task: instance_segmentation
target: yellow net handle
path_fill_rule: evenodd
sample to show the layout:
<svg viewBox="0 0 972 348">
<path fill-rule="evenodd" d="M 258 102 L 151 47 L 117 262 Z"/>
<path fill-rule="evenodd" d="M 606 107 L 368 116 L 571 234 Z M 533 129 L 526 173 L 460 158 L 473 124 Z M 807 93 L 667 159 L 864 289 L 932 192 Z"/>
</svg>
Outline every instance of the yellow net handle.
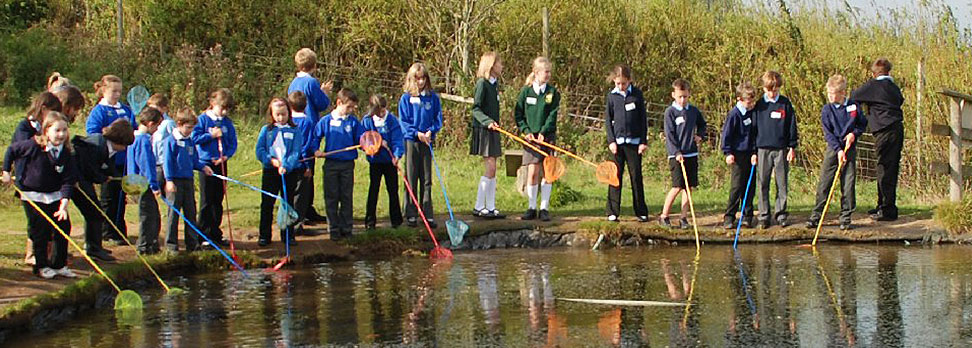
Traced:
<svg viewBox="0 0 972 348">
<path fill-rule="evenodd" d="M 580 157 L 573 153 L 567 150 L 546 142 L 544 141 L 536 140 L 536 142 L 547 147 L 565 154 L 584 163 L 597 168 L 597 164 L 585 159 Z"/>
<path fill-rule="evenodd" d="M 79 251 L 79 252 L 95 270 L 105 278 L 116 291 L 120 293 L 121 289 L 84 251 L 75 241 L 56 224 L 54 220 L 43 211 L 34 201 L 26 200 L 30 205 L 54 227 L 68 242 L 72 246 Z M 10 186 L 23 197 L 24 193 L 15 185 Z"/>
<path fill-rule="evenodd" d="M 549 156 L 548 154 L 536 146 L 517 136 L 497 126 L 492 129 L 502 134 L 506 135 L 518 142 L 545 156 Z"/>
<path fill-rule="evenodd" d="M 91 203 L 102 216 L 122 238 L 127 245 L 135 249 L 135 254 L 150 271 L 157 280 L 168 293 L 170 287 L 163 281 L 159 275 L 150 265 L 147 261 L 135 247 L 121 231 L 114 222 L 100 207 L 85 191 L 81 189 L 79 185 L 75 183 L 75 188 Z"/>
</svg>

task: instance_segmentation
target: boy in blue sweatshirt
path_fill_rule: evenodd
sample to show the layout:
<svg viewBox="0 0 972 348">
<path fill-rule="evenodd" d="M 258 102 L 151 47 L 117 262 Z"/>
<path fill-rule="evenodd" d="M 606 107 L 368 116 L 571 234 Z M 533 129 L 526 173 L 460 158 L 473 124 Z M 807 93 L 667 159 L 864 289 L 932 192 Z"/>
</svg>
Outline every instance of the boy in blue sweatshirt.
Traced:
<svg viewBox="0 0 972 348">
<path fill-rule="evenodd" d="M 298 72 L 288 88 L 288 95 L 296 91 L 302 92 L 306 99 L 306 104 L 303 112 L 315 123 L 319 121 L 320 114 L 326 111 L 331 102 L 328 96 L 333 86 L 333 82 L 329 81 L 322 84 L 313 75 L 317 69 L 317 57 L 315 52 L 308 48 L 301 48 L 295 55 L 295 62 Z"/>
<path fill-rule="evenodd" d="M 196 206 L 193 179 L 193 170 L 201 171 L 208 176 L 213 175 L 213 170 L 198 158 L 196 146 L 191 136 L 197 120 L 190 108 L 184 108 L 178 112 L 175 119 L 176 128 L 171 137 L 165 140 L 163 147 L 163 155 L 166 160 L 163 164 L 163 172 L 166 182 L 165 186 L 166 198 L 174 209 L 180 210 L 187 220 L 184 226 L 185 244 L 186 250 L 193 251 L 197 250 L 199 246 L 198 237 L 191 230 L 190 224 L 195 224 Z M 167 218 L 166 248 L 173 252 L 178 251 L 178 224 L 181 218 L 170 209 Z"/>
<path fill-rule="evenodd" d="M 365 224 L 367 229 L 374 229 L 377 221 L 376 211 L 382 176 L 384 178 L 388 195 L 389 213 L 392 228 L 398 227 L 403 221 L 398 191 L 398 173 L 397 168 L 398 160 L 404 153 L 403 135 L 398 119 L 387 110 L 387 99 L 380 95 L 373 95 L 370 99 L 371 112 L 362 119 L 362 124 L 364 131 L 376 131 L 380 134 L 387 149 L 383 148 L 374 156 L 366 156 L 370 166 L 369 170 L 370 178 L 366 210 Z"/>
<path fill-rule="evenodd" d="M 731 229 L 736 226 L 736 214 L 742 203 L 746 206 L 740 218 L 745 220 L 748 228 L 755 227 L 752 203 L 756 186 L 749 182 L 751 169 L 756 163 L 757 157 L 755 153 L 755 138 L 754 134 L 755 124 L 753 119 L 755 112 L 753 111 L 756 101 L 756 93 L 754 88 L 748 81 L 736 86 L 736 104 L 728 113 L 723 128 L 721 143 L 727 165 L 731 166 L 730 193 L 724 216 L 723 228 Z"/>
<path fill-rule="evenodd" d="M 851 216 L 856 207 L 855 181 L 856 169 L 856 140 L 863 133 L 867 126 L 867 121 L 857 103 L 847 98 L 847 80 L 841 75 L 833 75 L 827 82 L 827 89 L 828 103 L 823 106 L 821 112 L 821 124 L 827 145 L 820 171 L 821 175 L 817 187 L 815 206 L 807 223 L 807 228 L 816 228 L 820 221 L 835 175 L 840 175 L 841 189 L 841 208 L 839 218 L 839 229 L 846 230 L 851 229 Z M 844 163 L 840 173 L 837 172 L 838 162 Z"/>
<path fill-rule="evenodd" d="M 329 233 L 332 240 L 352 237 L 352 214 L 354 171 L 354 162 L 358 155 L 356 151 L 344 151 L 327 155 L 323 167 L 323 174 L 324 196 Z M 314 133 L 315 157 L 322 157 L 325 152 L 333 151 L 359 144 L 359 139 L 364 130 L 360 123 L 354 115 L 358 100 L 354 92 L 349 89 L 341 89 L 336 96 L 336 107 L 332 112 L 318 121 Z M 322 139 L 327 139 L 323 151 L 317 150 Z"/>
<path fill-rule="evenodd" d="M 706 123 L 700 110 L 687 102 L 691 94 L 689 81 L 678 79 L 672 83 L 672 91 L 673 104 L 666 109 L 664 116 L 664 131 L 672 181 L 672 187 L 666 197 L 659 221 L 662 226 L 672 228 L 669 218 L 669 213 L 676 197 L 686 189 L 693 189 L 698 186 L 698 144 L 706 134 Z M 680 229 L 686 229 L 690 227 L 687 218 L 689 207 L 687 196 L 683 194 L 681 204 Z M 685 168 L 685 177 L 681 170 L 683 163 Z"/>
<path fill-rule="evenodd" d="M 442 112 L 440 99 L 431 86 L 431 77 L 423 63 L 414 63 L 407 72 L 403 89 L 405 90 L 398 103 L 398 113 L 403 131 L 406 153 L 406 177 L 420 202 L 423 213 L 428 220 L 429 226 L 433 228 L 437 226 L 433 218 L 432 191 L 432 173 L 431 147 L 437 133 L 442 127 Z M 418 227 L 418 207 L 410 200 L 406 200 L 404 213 L 409 227 Z"/>
<path fill-rule="evenodd" d="M 288 204 L 293 204 L 295 187 L 299 178 L 303 175 L 303 171 L 298 171 L 304 148 L 304 136 L 292 121 L 291 107 L 287 101 L 281 98 L 273 98 L 270 102 L 267 112 L 267 123 L 260 131 L 255 149 L 256 158 L 263 164 L 262 190 L 275 194 L 282 193 Z M 269 244 L 271 239 L 271 228 L 273 209 L 275 199 L 264 194 L 261 201 L 260 212 L 259 238 L 258 245 L 265 246 Z M 280 239 L 292 245 L 296 243 L 293 233 L 288 235 L 282 229 Z"/>
<path fill-rule="evenodd" d="M 162 120 L 158 126 L 156 132 L 152 133 L 152 138 L 153 150 L 156 157 L 157 169 L 157 177 L 159 181 L 159 187 L 164 186 L 164 177 L 161 165 L 165 161 L 162 155 L 162 145 L 165 139 L 170 137 L 175 127 L 175 122 L 169 115 L 169 100 L 165 94 L 156 93 L 151 96 L 147 102 L 146 107 L 154 108 L 162 114 Z"/>
<path fill-rule="evenodd" d="M 127 149 L 127 174 L 145 176 L 149 182 L 148 188 L 138 197 L 139 217 L 139 236 L 135 248 L 142 254 L 152 254 L 160 252 L 158 237 L 161 227 L 161 218 L 156 198 L 161 192 L 156 168 L 157 164 L 152 141 L 152 137 L 159 127 L 163 119 L 162 112 L 154 108 L 149 107 L 144 109 L 139 115 L 139 128 L 134 132 L 135 136 L 133 144 Z"/>
<path fill-rule="evenodd" d="M 762 76 L 764 95 L 757 102 L 755 108 L 757 163 L 757 172 L 759 187 L 759 227 L 765 229 L 770 227 L 772 218 L 783 227 L 789 226 L 787 207 L 789 166 L 795 157 L 795 151 L 798 141 L 796 115 L 793 107 L 789 99 L 779 93 L 783 83 L 783 77 L 776 71 L 767 71 Z M 774 211 L 770 210 L 770 178 L 775 176 L 777 192 Z"/>
<path fill-rule="evenodd" d="M 199 160 L 207 166 L 215 173 L 226 176 L 227 170 L 227 161 L 235 154 L 237 147 L 237 136 L 233 121 L 227 116 L 234 106 L 234 102 L 230 89 L 222 88 L 211 93 L 209 99 L 210 107 L 200 116 L 192 132 L 192 139 L 198 151 Z M 228 242 L 223 239 L 222 231 L 220 227 L 223 213 L 222 205 L 225 192 L 225 186 L 223 181 L 215 177 L 209 176 L 199 177 L 200 205 L 198 221 L 200 230 L 220 246 L 228 246 Z M 202 246 L 207 246 L 209 242 L 205 242 Z"/>
<path fill-rule="evenodd" d="M 294 207 L 300 216 L 301 222 L 296 229 L 295 235 L 315 236 L 319 234 L 313 230 L 305 229 L 303 225 L 315 222 L 316 212 L 313 208 L 314 192 L 313 182 L 315 161 L 314 157 L 313 143 L 315 122 L 304 113 L 307 103 L 306 95 L 300 91 L 294 91 L 289 94 L 288 99 L 291 111 L 291 119 L 303 138 L 303 148 L 300 156 L 302 160 L 298 162 L 294 171 L 299 173 L 294 192 Z"/>
</svg>

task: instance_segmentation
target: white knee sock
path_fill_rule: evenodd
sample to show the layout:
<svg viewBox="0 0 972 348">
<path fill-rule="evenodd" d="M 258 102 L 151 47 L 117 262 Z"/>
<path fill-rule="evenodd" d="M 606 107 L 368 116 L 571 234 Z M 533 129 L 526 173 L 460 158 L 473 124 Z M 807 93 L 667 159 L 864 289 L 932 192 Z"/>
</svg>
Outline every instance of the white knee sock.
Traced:
<svg viewBox="0 0 972 348">
<path fill-rule="evenodd" d="M 491 211 L 496 209 L 495 205 L 496 185 L 496 177 L 487 179 L 486 188 L 485 195 L 486 193 L 485 202 L 485 209 Z"/>
<path fill-rule="evenodd" d="M 537 196 L 539 188 L 539 186 L 537 185 L 528 185 L 527 188 L 527 192 L 529 200 L 529 209 L 536 209 L 537 207 Z"/>
<path fill-rule="evenodd" d="M 540 202 L 540 210 L 544 210 L 548 209 L 551 192 L 552 188 L 552 184 L 548 183 L 544 180 L 541 181 L 540 192 L 541 199 Z"/>
<path fill-rule="evenodd" d="M 489 184 L 490 180 L 484 176 L 482 176 L 479 182 L 477 195 L 476 202 L 474 208 L 476 211 L 480 211 L 484 209 L 486 205 L 486 201 L 488 196 Z"/>
</svg>

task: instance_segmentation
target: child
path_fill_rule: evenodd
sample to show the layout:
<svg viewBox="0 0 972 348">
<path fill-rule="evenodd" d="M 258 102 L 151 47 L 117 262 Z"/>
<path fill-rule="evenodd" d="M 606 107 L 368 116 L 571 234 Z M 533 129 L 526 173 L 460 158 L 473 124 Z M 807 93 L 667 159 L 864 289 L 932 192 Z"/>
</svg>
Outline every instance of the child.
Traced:
<svg viewBox="0 0 972 348">
<path fill-rule="evenodd" d="M 431 147 L 438 132 L 442 127 L 442 120 L 441 101 L 431 86 L 431 77 L 423 63 L 413 63 L 407 72 L 403 88 L 404 92 L 398 103 L 400 121 L 403 129 L 406 150 L 406 177 L 420 202 L 424 214 L 431 228 L 438 227 L 433 218 L 432 191 Z M 405 200 L 405 216 L 409 227 L 418 227 L 418 209 L 411 200 Z"/>
<path fill-rule="evenodd" d="M 352 237 L 352 213 L 354 170 L 354 161 L 357 157 L 357 151 L 345 151 L 326 156 L 323 171 L 324 198 L 329 232 L 331 240 L 336 240 Z M 354 115 L 358 100 L 354 92 L 346 88 L 340 90 L 336 96 L 336 106 L 332 112 L 320 120 L 317 124 L 314 131 L 315 157 L 321 157 L 324 152 L 332 151 L 359 144 L 359 139 L 363 131 L 361 124 Z M 324 151 L 317 151 L 321 140 L 326 139 Z"/>
<path fill-rule="evenodd" d="M 157 177 L 156 159 L 152 141 L 153 133 L 155 133 L 163 119 L 163 113 L 154 107 L 147 107 L 139 115 L 139 127 L 134 133 L 134 142 L 128 149 L 127 155 L 129 159 L 127 174 L 144 176 L 148 179 L 149 187 L 138 197 L 139 217 L 139 237 L 135 248 L 141 253 L 146 254 L 154 254 L 161 251 L 158 241 L 158 237 L 161 227 L 161 219 L 158 204 L 156 197 L 160 195 L 160 187 Z"/>
<path fill-rule="evenodd" d="M 113 75 L 104 75 L 94 86 L 96 95 L 101 98 L 97 105 L 92 109 L 86 122 L 86 134 L 100 134 L 103 128 L 108 126 L 117 119 L 122 118 L 127 119 L 130 125 L 137 124 L 131 109 L 127 105 L 119 103 L 123 87 L 121 79 Z M 117 180 L 112 180 L 101 186 L 101 206 L 106 214 L 110 217 L 124 235 L 120 235 L 108 224 L 104 224 L 103 235 L 106 240 L 110 240 L 117 244 L 124 244 L 123 238 L 127 238 L 127 228 L 124 221 L 125 207 L 125 195 L 121 188 L 121 182 Z M 124 173 L 126 164 L 125 154 L 114 157 L 113 173 Z"/>
<path fill-rule="evenodd" d="M 187 221 L 184 226 L 185 244 L 186 250 L 191 251 L 197 250 L 199 246 L 198 238 L 191 229 L 190 224 L 195 224 L 194 220 L 196 207 L 193 179 L 193 170 L 201 171 L 208 176 L 213 175 L 213 170 L 198 158 L 196 148 L 191 136 L 197 120 L 190 108 L 183 108 L 177 114 L 175 120 L 176 128 L 172 135 L 163 142 L 163 156 L 166 160 L 163 164 L 163 175 L 166 181 L 165 188 L 166 198 L 173 208 L 181 211 Z M 166 248 L 173 252 L 178 251 L 178 224 L 181 218 L 170 209 L 167 218 Z"/>
<path fill-rule="evenodd" d="M 67 118 L 69 123 L 73 123 L 78 112 L 84 108 L 86 103 L 84 97 L 81 92 L 77 87 L 68 85 L 69 86 L 62 86 L 54 88 L 52 93 L 58 98 L 61 103 L 62 112 Z"/>
<path fill-rule="evenodd" d="M 298 177 L 294 192 L 294 207 L 297 211 L 302 221 L 295 231 L 295 235 L 316 236 L 317 232 L 304 228 L 304 224 L 315 222 L 312 215 L 314 194 L 313 180 L 314 168 L 313 132 L 316 125 L 304 112 L 307 102 L 305 94 L 299 90 L 289 93 L 288 100 L 290 107 L 292 121 L 300 132 L 303 139 L 304 147 L 300 156 L 301 158 L 294 170 Z"/>
<path fill-rule="evenodd" d="M 332 88 L 333 84 L 330 80 L 322 84 L 313 75 L 317 69 L 317 57 L 315 52 L 308 48 L 301 48 L 295 55 L 295 62 L 298 72 L 288 88 L 288 94 L 298 91 L 303 92 L 307 101 L 304 112 L 314 123 L 318 122 L 321 113 L 327 110 L 330 103 L 328 96 Z"/>
<path fill-rule="evenodd" d="M 233 121 L 227 115 L 235 106 L 231 91 L 225 88 L 221 88 L 211 93 L 209 99 L 209 108 L 198 117 L 198 121 L 192 132 L 192 137 L 198 151 L 199 160 L 208 166 L 215 173 L 222 175 L 227 175 L 227 161 L 235 154 L 237 147 L 237 136 Z M 223 212 L 223 199 L 225 194 L 223 181 L 213 176 L 199 176 L 200 206 L 198 221 L 200 230 L 220 246 L 228 246 L 228 242 L 224 239 L 220 228 Z M 208 246 L 208 242 L 204 242 L 202 246 Z"/>
<path fill-rule="evenodd" d="M 472 106 L 472 135 L 470 145 L 470 154 L 483 157 L 484 172 L 479 181 L 476 201 L 472 215 L 488 219 L 501 219 L 506 217 L 495 208 L 496 178 L 496 161 L 502 154 L 501 140 L 498 132 L 492 130 L 497 126 L 500 118 L 499 107 L 498 80 L 501 75 L 503 67 L 502 62 L 495 52 L 487 52 L 482 55 L 477 73 L 478 78 L 475 85 L 474 102 Z"/>
<path fill-rule="evenodd" d="M 798 139 L 796 117 L 794 109 L 788 98 L 779 94 L 783 79 L 777 71 L 767 71 L 762 76 L 764 96 L 757 101 L 755 109 L 757 160 L 757 172 L 760 192 L 759 199 L 759 220 L 760 228 L 766 229 L 771 225 L 770 196 L 770 180 L 771 176 L 775 177 L 777 192 L 773 219 L 783 227 L 788 226 L 787 216 L 788 176 L 790 163 L 794 158 Z"/>
<path fill-rule="evenodd" d="M 630 67 L 623 65 L 615 65 L 608 80 L 614 83 L 615 87 L 606 97 L 605 128 L 607 134 L 608 148 L 613 155 L 618 168 L 618 178 L 619 186 L 609 186 L 607 207 L 608 221 L 619 221 L 621 206 L 621 184 L 625 165 L 629 167 L 629 175 L 631 182 L 634 212 L 639 222 L 648 222 L 648 209 L 645 202 L 642 172 L 642 156 L 647 147 L 647 121 L 646 104 L 641 90 L 632 84 L 632 75 Z"/>
<path fill-rule="evenodd" d="M 851 93 L 851 99 L 868 108 L 868 122 L 870 126 L 870 131 L 875 139 L 875 151 L 878 156 L 876 172 L 877 179 L 878 199 L 877 206 L 868 212 L 874 221 L 895 221 L 898 217 L 898 209 L 896 203 L 896 192 L 900 166 L 901 154 L 904 138 L 902 105 L 904 101 L 900 88 L 896 84 L 890 74 L 893 65 L 887 58 L 879 58 L 871 65 L 871 71 L 874 78 Z"/>
<path fill-rule="evenodd" d="M 255 149 L 256 157 L 263 164 L 262 189 L 273 194 L 277 194 L 284 190 L 288 204 L 293 205 L 296 182 L 303 173 L 295 171 L 303 154 L 304 144 L 304 139 L 301 132 L 294 123 L 291 117 L 291 108 L 288 102 L 281 98 L 273 98 L 268 106 L 267 115 L 267 124 L 260 130 Z M 259 236 L 258 245 L 265 246 L 269 244 L 271 239 L 271 226 L 273 219 L 273 207 L 276 199 L 263 194 L 260 209 Z M 282 242 L 295 244 L 295 237 L 291 233 L 285 242 L 285 231 L 280 231 L 280 238 Z M 282 187 L 282 180 L 286 182 L 286 188 Z"/>
<path fill-rule="evenodd" d="M 44 214 L 56 221 L 56 226 L 66 233 L 70 233 L 70 222 L 67 209 L 68 202 L 73 190 L 73 186 L 77 180 L 76 166 L 71 147 L 67 141 L 69 136 L 67 117 L 58 112 L 49 112 L 43 119 L 39 136 L 11 144 L 3 163 L 1 180 L 7 184 L 11 183 L 10 173 L 13 162 L 19 159 L 24 159 L 24 170 L 17 175 L 23 177 L 21 189 L 24 193 L 20 196 L 25 210 L 29 236 L 32 241 L 36 261 L 33 267 L 33 273 L 45 279 L 50 279 L 57 275 L 72 278 L 77 276 L 66 266 L 67 250 L 67 240 L 29 202 L 36 204 Z M 54 248 L 52 258 L 47 258 L 50 240 L 53 240 Z"/>
<path fill-rule="evenodd" d="M 398 119 L 387 110 L 387 99 L 380 95 L 373 95 L 370 99 L 370 108 L 371 112 L 362 119 L 362 126 L 364 131 L 376 131 L 380 134 L 387 149 L 383 148 L 374 156 L 368 156 L 367 159 L 370 165 L 369 174 L 370 179 L 366 210 L 365 224 L 367 229 L 374 229 L 377 221 L 376 210 L 382 177 L 384 177 L 388 195 L 389 213 L 392 228 L 396 228 L 401 225 L 403 221 L 398 192 L 398 173 L 397 168 L 398 160 L 404 153 L 403 134 Z"/>
<path fill-rule="evenodd" d="M 856 207 L 855 190 L 856 160 L 857 149 L 856 140 L 866 129 L 867 121 L 857 103 L 847 98 L 847 80 L 841 75 L 833 75 L 826 84 L 828 103 L 824 105 L 821 111 L 821 124 L 827 146 L 821 166 L 821 175 L 818 183 L 816 195 L 816 204 L 807 223 L 807 228 L 816 228 L 821 218 L 835 175 L 841 175 L 841 207 L 839 219 L 841 231 L 851 229 L 851 216 Z M 837 173 L 838 161 L 843 162 L 842 173 Z"/>
<path fill-rule="evenodd" d="M 521 91 L 517 100 L 514 115 L 517 124 L 527 141 L 541 141 L 553 144 L 556 138 L 556 131 L 557 113 L 559 109 L 560 95 L 556 88 L 548 84 L 551 72 L 551 63 L 546 57 L 539 57 L 533 60 L 533 69 L 526 81 L 526 85 Z M 523 164 L 528 166 L 528 178 L 527 191 L 529 199 L 529 207 L 521 219 L 528 220 L 538 218 L 542 221 L 549 221 L 550 217 L 548 209 L 552 185 L 544 180 L 541 180 L 543 156 L 528 147 L 524 147 Z M 551 155 L 554 151 L 542 145 L 537 145 L 547 153 Z M 537 210 L 537 201 L 538 189 L 541 197 L 538 215 Z"/>
<path fill-rule="evenodd" d="M 756 186 L 749 182 L 751 169 L 756 163 L 754 128 L 756 123 L 753 122 L 756 93 L 754 87 L 745 81 L 736 87 L 736 105 L 728 112 L 723 128 L 721 143 L 727 165 L 731 166 L 730 193 L 724 216 L 723 228 L 731 229 L 736 227 L 736 215 L 741 203 L 746 205 L 740 218 L 746 221 L 747 228 L 755 228 L 752 204 Z M 746 200 L 743 202 L 744 195 Z"/>
<path fill-rule="evenodd" d="M 678 194 L 687 189 L 695 189 L 698 185 L 698 144 L 706 134 L 706 123 L 700 110 L 687 102 L 691 94 L 689 81 L 678 79 L 672 83 L 672 97 L 675 101 L 665 110 L 664 121 L 664 131 L 672 181 L 672 187 L 666 197 L 659 220 L 661 225 L 665 227 L 672 227 L 669 217 L 670 210 Z M 690 227 L 687 218 L 689 204 L 686 193 L 682 195 L 680 229 L 686 229 Z M 685 177 L 681 170 L 684 163 Z"/>
<path fill-rule="evenodd" d="M 165 161 L 162 155 L 162 151 L 164 140 L 170 137 L 176 125 L 174 121 L 169 115 L 169 100 L 165 94 L 155 93 L 148 100 L 146 106 L 157 110 L 161 113 L 162 117 L 161 123 L 156 126 L 157 130 L 152 133 L 152 144 L 157 166 L 157 176 L 159 188 L 164 185 L 164 179 L 161 166 Z"/>
<path fill-rule="evenodd" d="M 82 192 L 73 201 L 85 219 L 85 252 L 90 256 L 105 261 L 111 261 L 115 260 L 107 249 L 102 248 L 102 238 L 105 230 L 114 231 L 113 227 L 107 222 L 99 209 L 92 201 L 98 199 L 94 189 L 95 184 L 104 186 L 117 181 L 125 174 L 114 166 L 115 158 L 127 156 L 125 150 L 134 140 L 133 130 L 126 118 L 118 118 L 99 133 L 90 134 L 86 136 L 75 136 L 71 142 L 76 152 L 79 179 L 78 186 Z M 81 196 L 86 194 L 91 200 Z"/>
<path fill-rule="evenodd" d="M 53 72 L 51 76 L 49 76 L 46 87 L 47 87 L 47 91 L 52 93 L 62 88 L 67 86 L 71 86 L 72 84 L 70 80 L 64 77 L 58 72 Z"/>
</svg>

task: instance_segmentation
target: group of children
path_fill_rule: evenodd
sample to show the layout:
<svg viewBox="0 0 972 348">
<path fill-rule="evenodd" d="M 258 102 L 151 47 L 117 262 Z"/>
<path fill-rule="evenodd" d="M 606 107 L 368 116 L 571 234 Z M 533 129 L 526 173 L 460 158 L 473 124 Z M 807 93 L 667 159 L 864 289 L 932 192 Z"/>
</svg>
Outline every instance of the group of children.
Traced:
<svg viewBox="0 0 972 348">
<path fill-rule="evenodd" d="M 145 176 L 150 184 L 137 196 L 140 229 L 136 249 L 145 254 L 178 250 L 178 224 L 185 219 L 184 246 L 190 252 L 211 243 L 227 246 L 221 228 L 229 160 L 235 155 L 238 143 L 235 126 L 229 115 L 235 104 L 228 88 L 211 92 L 208 107 L 200 116 L 184 107 L 169 117 L 169 101 L 162 93 L 151 96 L 139 114 L 120 102 L 123 84 L 120 78 L 108 74 L 94 85 L 99 100 L 86 120 L 87 135 L 68 139 L 68 126 L 86 103 L 79 90 L 55 72 L 48 84 L 48 91 L 37 95 L 25 119 L 19 124 L 3 162 L 3 182 L 12 182 L 12 171 L 26 212 L 35 273 L 42 277 L 75 276 L 65 265 L 66 241 L 54 228 L 71 231 L 66 206 L 72 200 L 85 219 L 85 253 L 106 262 L 114 259 L 101 241 L 126 239 L 124 176 Z M 334 104 L 329 113 L 332 85 L 316 80 L 317 59 L 314 51 L 304 48 L 295 53 L 297 72 L 285 98 L 273 98 L 267 105 L 266 124 L 260 131 L 254 152 L 263 166 L 261 189 L 267 192 L 260 203 L 259 246 L 270 245 L 275 194 L 295 208 L 303 223 L 320 220 L 313 208 L 315 160 L 323 157 L 322 175 L 328 230 L 332 241 L 351 237 L 354 166 L 363 133 L 373 131 L 381 134 L 381 151 L 368 156 L 370 180 L 365 219 L 366 229 L 376 228 L 376 209 L 382 178 L 387 189 L 391 227 L 419 225 L 420 208 L 430 227 L 436 228 L 432 204 L 432 160 L 437 133 L 443 128 L 441 100 L 433 89 L 429 72 L 422 63 L 412 64 L 406 74 L 396 116 L 390 112 L 386 97 L 370 95 L 367 113 L 359 119 L 356 115 L 359 99 L 352 90 L 343 88 L 333 93 Z M 759 187 L 759 226 L 788 225 L 787 199 L 789 170 L 798 142 L 796 115 L 790 101 L 779 93 L 784 81 L 778 72 L 768 71 L 762 75 L 762 96 L 747 82 L 736 87 L 736 104 L 728 112 L 721 136 L 722 151 L 731 170 L 731 186 L 723 224 L 728 228 L 735 227 L 737 212 L 749 228 L 755 227 L 753 197 Z M 553 155 L 561 95 L 550 82 L 552 63 L 539 56 L 517 97 L 513 114 L 515 125 L 527 143 L 521 163 L 526 166 L 528 206 L 521 219 L 549 221 L 552 184 L 543 179 L 543 157 Z M 641 169 L 648 142 L 646 101 L 641 90 L 634 86 L 630 66 L 616 65 L 608 78 L 615 86 L 606 96 L 605 127 L 609 152 L 614 155 L 619 184 L 626 166 L 631 180 L 634 213 L 638 221 L 649 222 Z M 846 79 L 836 74 L 826 83 L 828 102 L 821 111 L 821 123 L 827 144 L 815 206 L 807 226 L 816 227 L 839 162 L 843 165 L 840 229 L 848 229 L 854 207 L 856 140 L 868 125 L 859 104 L 847 97 Z M 482 157 L 484 166 L 472 214 L 488 220 L 506 217 L 496 207 L 496 160 L 502 154 L 499 82 L 504 66 L 496 52 L 486 52 L 480 59 L 471 114 L 470 154 Z M 673 227 L 669 215 L 677 195 L 698 185 L 698 149 L 707 131 L 703 113 L 690 103 L 691 85 L 680 78 L 672 83 L 672 104 L 664 111 L 664 135 L 672 182 L 658 221 L 662 226 Z M 609 187 L 607 203 L 608 221 L 621 221 L 621 185 Z M 398 178 L 403 155 L 406 181 L 416 194 L 404 202 L 404 215 L 399 197 Z M 169 207 L 164 241 L 158 239 L 162 225 L 157 196 Z M 300 222 L 293 234 L 280 230 L 282 242 L 294 244 L 296 234 L 310 234 Z M 686 215 L 688 202 L 683 194 L 679 228 L 690 228 Z M 198 177 L 200 205 L 197 215 L 193 181 L 196 171 L 204 173 Z M 774 207 L 770 206 L 770 178 L 776 179 L 777 195 Z M 207 241 L 202 243 L 190 226 L 196 223 Z M 55 226 L 44 219 L 44 214 L 53 218 Z M 890 62 L 881 73 L 888 76 Z M 47 251 L 53 240 L 53 254 Z"/>
</svg>

